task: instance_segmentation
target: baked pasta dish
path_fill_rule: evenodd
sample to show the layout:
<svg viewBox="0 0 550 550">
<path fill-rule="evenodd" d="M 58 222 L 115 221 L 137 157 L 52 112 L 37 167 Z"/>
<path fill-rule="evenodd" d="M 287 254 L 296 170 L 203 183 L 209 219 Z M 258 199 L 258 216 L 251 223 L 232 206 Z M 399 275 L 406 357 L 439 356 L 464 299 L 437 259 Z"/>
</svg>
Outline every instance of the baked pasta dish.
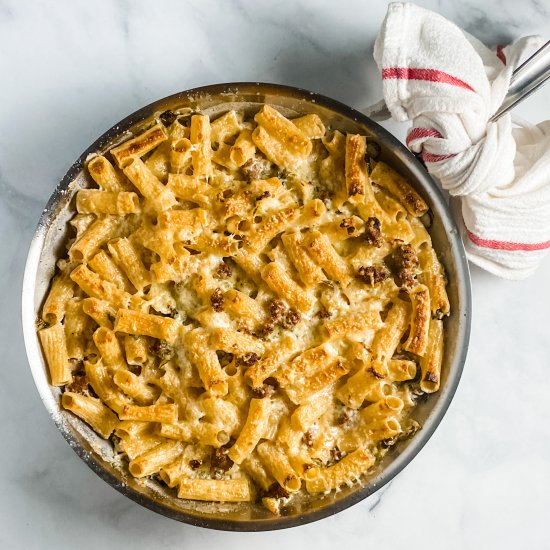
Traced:
<svg viewBox="0 0 550 550">
<path fill-rule="evenodd" d="M 429 207 L 405 179 L 380 159 L 380 146 L 361 135 L 345 134 L 328 126 L 314 113 L 291 119 L 267 104 L 252 113 L 230 110 L 214 120 L 201 113 L 167 111 L 156 117 L 151 127 L 87 162 L 91 186 L 76 193 L 76 213 L 69 224 L 75 229 L 64 257 L 60 259 L 38 323 L 38 333 L 54 386 L 61 386 L 61 406 L 85 421 L 101 438 L 111 438 L 115 453 L 128 463 L 129 474 L 137 478 L 156 477 L 184 499 L 225 502 L 260 502 L 278 515 L 297 493 L 322 494 L 359 481 L 399 439 L 410 437 L 420 426 L 411 415 L 419 398 L 439 389 L 444 337 L 443 317 L 449 314 L 445 276 L 424 224 Z"/>
</svg>

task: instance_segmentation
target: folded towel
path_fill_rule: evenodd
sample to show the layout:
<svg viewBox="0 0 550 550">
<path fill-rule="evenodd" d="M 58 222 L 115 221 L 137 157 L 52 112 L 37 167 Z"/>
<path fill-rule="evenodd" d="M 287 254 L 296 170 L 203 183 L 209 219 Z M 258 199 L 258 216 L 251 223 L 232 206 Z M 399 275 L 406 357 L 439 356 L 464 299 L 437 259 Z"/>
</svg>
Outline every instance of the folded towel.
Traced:
<svg viewBox="0 0 550 550">
<path fill-rule="evenodd" d="M 393 118 L 398 121 L 413 121 L 406 140 L 407 145 L 414 153 L 420 153 L 430 174 L 452 195 L 462 198 L 462 219 L 458 219 L 469 260 L 487 270 L 504 278 L 519 279 L 532 274 L 550 247 L 550 121 L 535 126 L 522 122 L 514 129 L 510 114 L 504 115 L 495 122 L 489 122 L 490 117 L 498 110 L 507 92 L 512 72 L 526 51 L 540 46 L 544 42 L 541 37 L 525 37 L 495 52 L 438 14 L 409 3 L 391 3 L 374 47 L 374 58 L 382 74 L 384 100 Z"/>
</svg>

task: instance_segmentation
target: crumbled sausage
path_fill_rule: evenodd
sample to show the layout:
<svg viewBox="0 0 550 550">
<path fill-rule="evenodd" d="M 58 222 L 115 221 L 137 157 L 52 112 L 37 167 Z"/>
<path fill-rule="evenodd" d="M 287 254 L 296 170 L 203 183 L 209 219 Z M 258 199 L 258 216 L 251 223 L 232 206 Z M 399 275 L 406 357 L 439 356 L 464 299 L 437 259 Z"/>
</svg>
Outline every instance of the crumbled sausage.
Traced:
<svg viewBox="0 0 550 550">
<path fill-rule="evenodd" d="M 272 331 L 275 324 L 280 324 L 283 328 L 288 329 L 292 328 L 300 321 L 301 317 L 300 313 L 293 309 L 288 309 L 282 300 L 278 299 L 272 299 L 269 304 L 269 310 L 270 318 L 267 324 L 270 328 L 270 332 Z"/>
<path fill-rule="evenodd" d="M 272 299 L 269 304 L 269 308 L 270 318 L 273 323 L 277 323 L 286 313 L 286 307 L 283 301 L 279 299 Z"/>
<path fill-rule="evenodd" d="M 270 397 L 276 390 L 278 386 L 276 382 L 273 384 L 269 383 L 269 380 L 275 380 L 273 379 L 267 379 L 261 386 L 251 389 L 252 393 L 255 398 L 262 399 L 266 397 Z"/>
<path fill-rule="evenodd" d="M 310 447 L 313 446 L 314 442 L 314 438 L 312 433 L 309 430 L 304 433 L 303 437 L 306 444 L 306 445 Z"/>
<path fill-rule="evenodd" d="M 392 261 L 394 265 L 396 274 L 395 280 L 398 285 L 407 288 L 411 288 L 414 284 L 415 279 L 419 265 L 419 262 L 415 252 L 411 245 L 404 243 L 398 245 L 392 255 Z"/>
<path fill-rule="evenodd" d="M 262 338 L 267 338 L 273 331 L 276 325 L 272 322 L 271 318 L 270 320 L 262 325 L 256 332 L 257 337 Z"/>
<path fill-rule="evenodd" d="M 255 398 L 263 398 L 271 396 L 279 387 L 278 381 L 273 377 L 268 377 L 260 387 L 256 388 L 252 388 L 252 392 Z"/>
<path fill-rule="evenodd" d="M 346 229 L 347 233 L 350 235 L 354 233 L 356 229 L 355 225 L 354 224 L 353 218 L 349 217 L 350 218 L 345 218 L 341 221 L 340 226 L 341 228 Z"/>
<path fill-rule="evenodd" d="M 366 221 L 365 227 L 365 231 L 364 236 L 367 243 L 372 245 L 378 248 L 382 246 L 383 240 L 381 234 L 381 223 L 379 219 L 375 217 L 369 217 Z"/>
<path fill-rule="evenodd" d="M 255 387 L 251 388 L 251 392 L 254 398 L 258 399 L 262 399 L 268 396 L 268 391 L 269 391 L 265 385 L 261 385 L 263 386 Z"/>
<path fill-rule="evenodd" d="M 219 312 L 223 311 L 224 296 L 220 288 L 216 288 L 210 297 L 210 301 L 214 311 Z"/>
<path fill-rule="evenodd" d="M 66 391 L 71 392 L 82 394 L 87 393 L 88 387 L 88 380 L 85 371 L 77 371 L 73 373 L 73 377 L 71 383 L 65 387 Z"/>
<path fill-rule="evenodd" d="M 172 111 L 171 110 L 167 110 L 160 114 L 159 118 L 163 125 L 167 127 L 171 125 L 176 119 L 178 115 Z"/>
<path fill-rule="evenodd" d="M 241 356 L 237 359 L 237 364 L 240 365 L 245 366 L 247 367 L 252 365 L 257 362 L 260 358 L 259 357 L 256 353 L 252 352 L 248 352 Z"/>
<path fill-rule="evenodd" d="M 271 172 L 272 166 L 271 162 L 267 159 L 259 156 L 255 156 L 247 161 L 242 167 L 242 172 L 245 178 L 249 181 L 260 179 L 267 175 Z"/>
<path fill-rule="evenodd" d="M 211 458 L 211 467 L 214 471 L 219 473 L 224 472 L 230 469 L 233 465 L 233 461 L 229 458 L 228 454 L 229 450 L 229 446 L 225 445 L 215 449 L 214 448 Z"/>
<path fill-rule="evenodd" d="M 164 340 L 155 340 L 150 347 L 150 352 L 154 355 L 158 357 L 162 360 L 167 361 L 171 359 L 174 355 L 174 349 Z"/>
<path fill-rule="evenodd" d="M 217 272 L 218 277 L 223 278 L 227 278 L 231 277 L 232 273 L 232 271 L 231 266 L 224 261 L 222 261 L 219 265 L 216 272 Z"/>
<path fill-rule="evenodd" d="M 281 499 L 289 497 L 289 494 L 279 483 L 275 482 L 269 488 L 266 492 L 264 496 L 268 498 Z"/>
<path fill-rule="evenodd" d="M 361 266 L 358 271 L 358 278 L 371 286 L 378 284 L 388 278 L 390 274 L 389 270 L 383 266 Z"/>
<path fill-rule="evenodd" d="M 202 464 L 203 463 L 202 460 L 195 459 L 191 459 L 189 462 L 189 466 L 193 469 L 195 470 L 199 468 Z"/>
<path fill-rule="evenodd" d="M 289 309 L 287 313 L 283 317 L 280 321 L 281 326 L 286 329 L 291 329 L 301 320 L 301 316 L 299 312 L 293 309 Z"/>
<path fill-rule="evenodd" d="M 345 406 L 341 406 L 335 413 L 335 421 L 338 426 L 349 426 L 352 422 L 353 416 L 357 411 Z"/>
</svg>

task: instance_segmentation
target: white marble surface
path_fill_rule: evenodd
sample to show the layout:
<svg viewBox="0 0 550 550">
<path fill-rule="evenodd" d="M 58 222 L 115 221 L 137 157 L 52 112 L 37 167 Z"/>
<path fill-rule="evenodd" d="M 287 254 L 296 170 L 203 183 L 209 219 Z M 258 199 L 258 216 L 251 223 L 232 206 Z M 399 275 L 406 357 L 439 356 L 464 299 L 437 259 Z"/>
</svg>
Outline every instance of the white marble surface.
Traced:
<svg viewBox="0 0 550 550">
<path fill-rule="evenodd" d="M 225 81 L 260 80 L 303 86 L 359 107 L 379 99 L 381 85 L 371 57 L 372 45 L 387 2 L 351 0 L 295 1 L 172 1 L 0 0 L 0 279 L 1 297 L 0 336 L 2 359 L 0 370 L 0 409 L 2 440 L 0 459 L 0 549 L 98 548 L 211 547 L 233 548 L 301 548 L 367 547 L 440 549 L 485 548 L 550 548 L 550 453 L 549 360 L 550 256 L 533 278 L 520 283 L 504 282 L 473 268 L 474 321 L 468 362 L 456 398 L 437 432 L 413 463 L 381 492 L 346 511 L 318 523 L 281 532 L 257 534 L 215 532 L 179 524 L 141 508 L 106 485 L 81 462 L 57 432 L 39 400 L 26 361 L 20 325 L 20 290 L 25 255 L 39 215 L 54 186 L 75 158 L 112 123 L 153 100 L 193 86 Z M 489 43 L 503 42 L 529 32 L 550 35 L 550 3 L 546 0 L 524 1 L 432 0 L 420 3 L 437 10 Z M 520 114 L 533 121 L 550 118 L 550 86 L 522 106 Z"/>
</svg>

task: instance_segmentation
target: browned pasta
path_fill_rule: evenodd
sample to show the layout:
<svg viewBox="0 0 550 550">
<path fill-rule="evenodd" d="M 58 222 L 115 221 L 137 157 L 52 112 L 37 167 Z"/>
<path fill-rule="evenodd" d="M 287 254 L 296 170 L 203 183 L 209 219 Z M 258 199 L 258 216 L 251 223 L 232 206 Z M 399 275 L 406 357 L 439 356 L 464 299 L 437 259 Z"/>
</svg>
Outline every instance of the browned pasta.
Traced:
<svg viewBox="0 0 550 550">
<path fill-rule="evenodd" d="M 108 247 L 112 257 L 120 267 L 136 289 L 141 290 L 151 282 L 151 277 L 143 262 L 132 243 L 126 238 L 119 238 L 109 243 Z"/>
<path fill-rule="evenodd" d="M 192 153 L 193 145 L 190 140 L 186 138 L 183 138 L 172 143 L 170 153 L 170 163 L 172 172 L 178 174 L 184 174 L 191 168 L 192 162 Z"/>
<path fill-rule="evenodd" d="M 222 328 L 217 328 L 212 331 L 210 339 L 210 344 L 213 349 L 221 350 L 238 355 L 243 355 L 247 353 L 254 353 L 260 355 L 264 352 L 264 347 L 261 341 L 243 332 L 238 332 L 230 329 Z"/>
<path fill-rule="evenodd" d="M 345 285 L 351 280 L 350 265 L 337 253 L 327 236 L 317 231 L 308 234 L 305 240 L 305 247 L 309 254 L 314 260 L 325 272 L 331 279 L 338 281 Z"/>
<path fill-rule="evenodd" d="M 68 357 L 64 330 L 62 324 L 58 323 L 50 327 L 42 329 L 38 333 L 46 359 L 49 368 L 51 384 L 55 386 L 63 386 L 71 380 L 71 372 L 68 361 Z"/>
<path fill-rule="evenodd" d="M 281 265 L 276 262 L 272 262 L 264 267 L 261 272 L 261 276 L 270 288 L 277 294 L 286 300 L 287 302 L 301 311 L 306 312 L 313 306 L 313 300 L 309 293 L 291 278 Z"/>
<path fill-rule="evenodd" d="M 335 382 L 340 378 L 348 373 L 350 369 L 350 365 L 341 359 L 337 360 L 318 373 L 298 384 L 288 389 L 289 397 L 296 403 L 301 403 L 310 396 L 319 392 Z"/>
<path fill-rule="evenodd" d="M 113 328 L 113 324 L 115 319 L 116 313 L 115 309 L 106 302 L 95 298 L 87 298 L 82 301 L 82 308 L 84 313 L 89 316 L 100 326 L 108 328 Z"/>
<path fill-rule="evenodd" d="M 345 177 L 348 196 L 352 198 L 358 195 L 362 196 L 368 195 L 371 200 L 373 196 L 373 189 L 369 189 L 370 185 L 368 179 L 366 163 L 364 161 L 366 150 L 366 137 L 358 135 L 348 135 L 346 139 L 345 170 Z"/>
<path fill-rule="evenodd" d="M 78 213 L 89 214 L 99 214 L 122 215 L 135 213 L 139 207 L 139 199 L 137 193 L 127 192 L 113 192 L 87 189 L 83 189 L 77 193 L 77 198 L 76 205 Z"/>
<path fill-rule="evenodd" d="M 242 429 L 237 440 L 228 453 L 230 458 L 235 462 L 239 464 L 250 455 L 265 432 L 267 427 L 269 415 L 271 411 L 271 401 L 268 399 L 251 399 L 247 420 Z"/>
<path fill-rule="evenodd" d="M 210 336 L 205 330 L 197 329 L 188 333 L 186 339 L 189 344 L 189 352 L 190 358 L 198 370 L 201 379 L 206 389 L 215 395 L 224 395 L 228 392 L 227 375 L 222 369 L 217 355 L 209 343 Z"/>
<path fill-rule="evenodd" d="M 80 361 L 84 358 L 86 351 L 89 337 L 93 330 L 94 323 L 90 317 L 84 312 L 82 300 L 72 299 L 67 302 L 66 314 L 64 321 L 64 325 L 67 353 L 69 359 L 74 359 Z"/>
<path fill-rule="evenodd" d="M 111 304 L 115 307 L 124 307 L 128 305 L 131 298 L 130 294 L 125 291 L 121 290 L 114 284 L 108 281 L 104 280 L 99 276 L 88 269 L 84 264 L 81 264 L 73 270 L 70 275 L 71 279 L 88 295 Z"/>
<path fill-rule="evenodd" d="M 134 288 L 126 276 L 113 260 L 113 259 L 105 250 L 101 250 L 88 261 L 88 266 L 103 279 L 116 285 L 118 288 L 130 293 L 134 291 Z"/>
<path fill-rule="evenodd" d="M 354 314 L 350 314 L 330 321 L 326 321 L 323 325 L 329 339 L 337 339 L 378 329 L 382 323 L 379 312 L 376 310 Z"/>
<path fill-rule="evenodd" d="M 161 468 L 174 461 L 183 452 L 183 446 L 180 442 L 170 441 L 154 447 L 150 450 L 131 461 L 129 465 L 130 474 L 138 478 L 153 474 L 159 472 Z"/>
<path fill-rule="evenodd" d="M 252 251 L 257 251 L 264 248 L 274 237 L 285 229 L 294 221 L 299 217 L 299 210 L 291 207 L 289 207 L 273 214 L 267 219 L 262 221 L 260 225 L 255 230 L 253 235 L 249 239 L 248 248 Z"/>
<path fill-rule="evenodd" d="M 300 277 L 305 284 L 310 285 L 315 285 L 326 279 L 320 267 L 312 259 L 308 254 L 306 250 L 302 245 L 303 238 L 300 232 L 288 233 L 282 234 L 282 240 L 291 261 L 297 270 Z"/>
<path fill-rule="evenodd" d="M 264 442 L 257 447 L 258 455 L 266 466 L 271 474 L 283 488 L 290 492 L 295 492 L 299 490 L 301 486 L 300 479 L 290 464 L 289 460 L 283 449 L 279 446 L 270 442 Z"/>
<path fill-rule="evenodd" d="M 428 332 L 430 320 L 430 295 L 427 287 L 420 285 L 409 293 L 412 305 L 411 321 L 408 340 L 403 345 L 403 349 L 420 356 L 424 355 L 428 344 Z"/>
<path fill-rule="evenodd" d="M 94 398 L 71 392 L 65 392 L 62 396 L 62 405 L 64 409 L 69 410 L 78 416 L 92 427 L 98 433 L 104 438 L 107 439 L 118 425 L 119 421 L 117 417 L 101 400 Z"/>
<path fill-rule="evenodd" d="M 226 502 L 237 502 L 250 501 L 252 498 L 250 487 L 246 480 L 242 479 L 229 479 L 225 480 L 207 479 L 189 479 L 181 478 L 177 497 L 181 498 L 195 500 L 200 500 Z"/>
<path fill-rule="evenodd" d="M 74 294 L 74 284 L 67 272 L 64 272 L 54 278 L 48 295 L 44 304 L 42 311 L 42 318 L 48 323 L 52 325 L 62 321 L 64 316 L 67 304 Z"/>
<path fill-rule="evenodd" d="M 126 189 L 127 185 L 122 174 L 116 170 L 109 161 L 103 156 L 98 156 L 90 160 L 87 166 L 89 173 L 102 190 L 110 192 L 119 192 Z"/>
<path fill-rule="evenodd" d="M 190 136 L 190 140 L 194 147 L 192 154 L 193 176 L 206 176 L 210 175 L 212 169 L 211 162 L 212 153 L 211 142 L 211 130 L 209 118 L 203 115 L 193 115 L 191 119 Z"/>
<path fill-rule="evenodd" d="M 410 184 L 399 174 L 389 166 L 383 162 L 377 162 L 372 172 L 371 177 L 378 185 L 384 187 L 398 199 L 411 215 L 416 216 L 421 216 L 428 210 L 428 206 L 422 198 Z"/>
<path fill-rule="evenodd" d="M 147 360 L 150 354 L 149 349 L 150 345 L 146 337 L 133 335 L 126 335 L 124 339 L 124 347 L 126 360 L 129 365 L 143 365 Z"/>
<path fill-rule="evenodd" d="M 314 493 L 324 492 L 335 489 L 344 484 L 352 482 L 371 467 L 374 463 L 374 458 L 368 453 L 364 449 L 360 448 L 349 455 L 333 466 L 324 469 L 314 468 L 309 471 L 306 483 L 307 492 Z"/>
<path fill-rule="evenodd" d="M 125 405 L 119 415 L 120 420 L 132 420 L 163 423 L 167 424 L 171 424 L 177 421 L 178 415 L 177 405 L 172 404 L 157 404 L 148 406 Z"/>
<path fill-rule="evenodd" d="M 116 453 L 126 461 L 125 476 L 155 479 L 175 489 L 180 499 L 240 503 L 259 502 L 276 515 L 299 494 L 333 492 L 367 474 L 391 447 L 415 431 L 415 395 L 437 391 L 444 376 L 444 316 L 451 312 L 445 272 L 422 220 L 428 206 L 412 185 L 386 164 L 366 157 L 370 145 L 364 135 L 343 133 L 313 112 L 290 118 L 266 104 L 255 111 L 231 109 L 212 119 L 202 112 L 178 109 L 154 116 L 154 125 L 88 161 L 89 188 L 76 190 L 76 214 L 69 224 L 77 231 L 61 259 L 38 321 L 38 335 L 53 385 L 59 386 L 64 414 L 75 414 L 101 437 L 111 439 Z"/>
<path fill-rule="evenodd" d="M 443 321 L 432 319 L 429 326 L 429 340 L 425 355 L 420 359 L 421 375 L 421 379 L 420 386 L 423 391 L 427 393 L 432 393 L 438 390 L 441 382 L 441 367 L 443 359 Z"/>
<path fill-rule="evenodd" d="M 168 317 L 163 317 L 155 315 L 142 313 L 138 311 L 119 309 L 114 328 L 115 332 L 122 332 L 128 334 L 148 336 L 159 339 L 170 341 L 174 341 L 177 336 L 180 326 L 177 321 Z"/>
<path fill-rule="evenodd" d="M 121 346 L 114 331 L 104 327 L 100 327 L 93 333 L 93 339 L 99 351 L 105 365 L 110 366 L 124 366 L 124 359 Z"/>
<path fill-rule="evenodd" d="M 111 150 L 111 154 L 120 168 L 125 167 L 134 159 L 142 156 L 156 147 L 161 143 L 167 139 L 166 133 L 161 124 L 157 124 L 145 132 L 125 142 Z"/>
<path fill-rule="evenodd" d="M 115 229 L 118 224 L 118 219 L 114 216 L 104 216 L 95 221 L 79 236 L 69 250 L 69 255 L 73 261 L 80 261 L 89 259 L 99 248 L 103 244 L 108 240 L 114 236 Z"/>
<path fill-rule="evenodd" d="M 259 387 L 266 379 L 276 372 L 280 365 L 287 361 L 290 357 L 297 349 L 297 343 L 295 339 L 287 337 L 280 342 L 267 353 L 265 354 L 263 358 L 251 366 L 246 372 L 246 378 L 253 387 Z"/>
<path fill-rule="evenodd" d="M 246 128 L 240 133 L 231 149 L 229 153 L 229 158 L 236 166 L 241 167 L 252 158 L 256 150 L 254 142 L 252 139 L 252 132 Z"/>
<path fill-rule="evenodd" d="M 174 205 L 176 201 L 171 191 L 166 187 L 163 184 L 139 158 L 134 160 L 124 169 L 124 173 L 143 196 L 151 205 L 154 209 L 160 212 Z"/>
</svg>

